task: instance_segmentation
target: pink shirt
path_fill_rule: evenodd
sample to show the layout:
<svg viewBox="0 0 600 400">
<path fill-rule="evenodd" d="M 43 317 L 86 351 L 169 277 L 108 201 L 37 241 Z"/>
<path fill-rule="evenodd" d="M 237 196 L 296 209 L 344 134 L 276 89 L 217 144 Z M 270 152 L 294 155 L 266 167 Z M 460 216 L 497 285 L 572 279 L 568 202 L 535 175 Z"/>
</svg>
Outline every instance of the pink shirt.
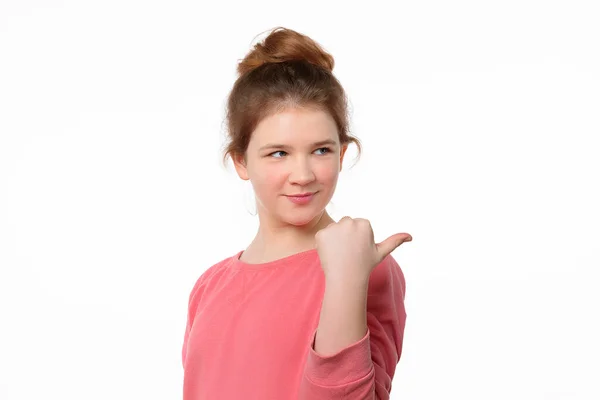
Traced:
<svg viewBox="0 0 600 400">
<path fill-rule="evenodd" d="M 405 282 L 403 272 L 390 254 L 371 272 L 368 290 L 367 311 L 368 331 L 363 338 L 332 355 L 320 356 L 312 347 L 317 329 L 325 287 L 325 279 L 316 248 L 263 264 L 248 264 L 238 259 L 242 251 L 213 265 L 200 276 L 190 293 L 187 322 L 182 351 L 184 373 L 183 400 L 272 400 L 389 399 L 395 369 L 401 355 L 406 315 L 404 304 Z"/>
</svg>

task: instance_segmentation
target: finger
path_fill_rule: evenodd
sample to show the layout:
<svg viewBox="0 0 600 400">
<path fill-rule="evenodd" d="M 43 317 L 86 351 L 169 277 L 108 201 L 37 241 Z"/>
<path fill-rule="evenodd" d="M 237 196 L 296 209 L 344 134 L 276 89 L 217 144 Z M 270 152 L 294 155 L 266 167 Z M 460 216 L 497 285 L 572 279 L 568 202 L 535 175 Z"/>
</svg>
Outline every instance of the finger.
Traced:
<svg viewBox="0 0 600 400">
<path fill-rule="evenodd" d="M 394 250 L 403 243 L 412 240 L 412 236 L 405 233 L 396 234 L 389 237 L 382 242 L 376 245 L 378 250 L 379 259 L 382 260 Z"/>
</svg>

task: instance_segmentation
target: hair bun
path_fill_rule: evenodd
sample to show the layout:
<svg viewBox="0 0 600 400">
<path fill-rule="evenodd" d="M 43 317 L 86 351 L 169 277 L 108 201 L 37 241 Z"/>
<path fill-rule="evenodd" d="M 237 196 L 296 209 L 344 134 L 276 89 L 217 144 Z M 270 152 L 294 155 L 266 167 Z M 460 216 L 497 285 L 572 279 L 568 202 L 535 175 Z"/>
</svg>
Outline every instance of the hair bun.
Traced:
<svg viewBox="0 0 600 400">
<path fill-rule="evenodd" d="M 263 41 L 255 44 L 253 48 L 237 66 L 237 71 L 239 75 L 245 74 L 267 63 L 278 63 L 295 60 L 304 60 L 310 63 L 332 72 L 334 67 L 334 61 L 333 56 L 324 50 L 319 44 L 309 37 L 293 30 L 282 27 L 275 27 Z"/>
</svg>

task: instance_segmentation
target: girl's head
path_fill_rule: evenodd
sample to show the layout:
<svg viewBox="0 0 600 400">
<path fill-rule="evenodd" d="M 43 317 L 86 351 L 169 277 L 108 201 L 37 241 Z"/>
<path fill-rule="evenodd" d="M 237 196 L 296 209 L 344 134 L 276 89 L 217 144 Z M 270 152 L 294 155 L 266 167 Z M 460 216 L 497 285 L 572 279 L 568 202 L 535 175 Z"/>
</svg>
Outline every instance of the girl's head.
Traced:
<svg viewBox="0 0 600 400">
<path fill-rule="evenodd" d="M 356 143 L 360 156 L 361 146 L 360 140 L 350 135 L 346 95 L 340 83 L 332 74 L 334 63 L 333 57 L 322 49 L 317 43 L 308 37 L 292 30 L 279 27 L 274 29 L 262 43 L 258 43 L 237 66 L 238 76 L 229 96 L 227 106 L 228 142 L 225 149 L 223 160 L 230 155 L 240 179 L 249 180 L 253 187 L 260 216 L 274 222 L 301 226 L 319 220 L 334 193 L 346 150 L 350 142 Z M 295 204 L 286 196 L 308 192 L 315 194 L 307 204 Z"/>
</svg>

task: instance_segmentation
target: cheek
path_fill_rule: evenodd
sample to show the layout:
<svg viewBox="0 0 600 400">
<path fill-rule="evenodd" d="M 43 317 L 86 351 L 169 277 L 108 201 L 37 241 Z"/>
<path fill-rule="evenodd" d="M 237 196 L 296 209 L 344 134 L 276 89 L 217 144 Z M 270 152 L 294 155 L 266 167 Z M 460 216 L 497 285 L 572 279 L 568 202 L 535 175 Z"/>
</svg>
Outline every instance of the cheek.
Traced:
<svg viewBox="0 0 600 400">
<path fill-rule="evenodd" d="M 287 179 L 280 169 L 274 168 L 265 168 L 253 175 L 257 177 L 252 180 L 255 192 L 259 193 L 263 197 L 267 197 L 280 194 Z"/>
<path fill-rule="evenodd" d="M 337 167 L 334 162 L 333 164 L 328 164 L 320 166 L 315 169 L 316 178 L 323 184 L 328 185 L 337 182 L 338 176 L 339 175 Z"/>
<path fill-rule="evenodd" d="M 254 171 L 252 181 L 255 192 L 265 199 L 271 196 L 283 194 L 287 188 L 288 184 L 288 171 L 283 167 L 276 164 L 271 166 L 267 166 L 259 171 Z M 318 183 L 326 187 L 334 186 L 337 182 L 339 174 L 339 163 L 335 161 L 319 163 L 313 166 L 313 172 Z"/>
</svg>

